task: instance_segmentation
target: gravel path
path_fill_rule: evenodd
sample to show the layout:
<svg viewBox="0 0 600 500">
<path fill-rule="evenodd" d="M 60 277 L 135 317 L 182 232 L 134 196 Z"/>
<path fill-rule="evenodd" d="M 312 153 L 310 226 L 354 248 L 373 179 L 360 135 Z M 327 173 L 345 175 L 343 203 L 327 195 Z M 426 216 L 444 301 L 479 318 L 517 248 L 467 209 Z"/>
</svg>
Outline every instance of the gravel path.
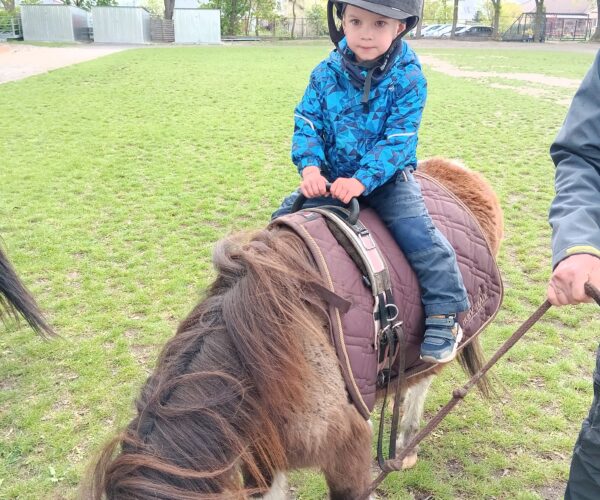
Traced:
<svg viewBox="0 0 600 500">
<path fill-rule="evenodd" d="M 25 78 L 30 76 L 47 72 L 54 69 L 94 59 L 110 54 L 136 47 L 134 46 L 111 46 L 91 44 L 62 47 L 52 47 L 7 43 L 0 43 L 0 84 Z"/>
<path fill-rule="evenodd" d="M 8 43 L 0 43 L 0 84 L 47 72 L 54 69 L 98 58 L 110 54 L 134 48 L 151 47 L 153 45 L 115 45 L 93 44 L 70 45 L 62 47 L 53 47 Z M 511 43 L 486 41 L 472 42 L 430 39 L 408 40 L 418 53 L 420 49 L 437 48 L 489 49 L 504 50 L 532 50 L 532 45 L 524 43 Z M 600 48 L 598 44 L 567 42 L 554 43 L 549 42 L 544 44 L 537 44 L 534 50 L 576 52 L 593 54 Z M 439 59 L 429 56 L 422 56 L 423 61 L 433 69 L 450 75 L 471 78 L 482 77 L 474 72 L 462 71 Z M 542 75 L 521 74 L 509 76 L 510 78 L 535 83 L 543 83 L 553 86 L 576 87 L 578 82 Z M 486 77 L 495 76 L 509 77 L 507 75 L 496 75 L 487 73 Z"/>
</svg>

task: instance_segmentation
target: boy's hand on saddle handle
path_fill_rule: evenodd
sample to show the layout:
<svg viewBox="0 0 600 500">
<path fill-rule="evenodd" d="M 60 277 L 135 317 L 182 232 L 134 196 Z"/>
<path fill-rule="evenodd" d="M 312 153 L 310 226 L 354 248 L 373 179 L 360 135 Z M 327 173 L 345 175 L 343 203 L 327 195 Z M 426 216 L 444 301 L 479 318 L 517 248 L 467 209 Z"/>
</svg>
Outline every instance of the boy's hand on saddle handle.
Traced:
<svg viewBox="0 0 600 500">
<path fill-rule="evenodd" d="M 566 258 L 559 263 L 552 274 L 547 291 L 547 296 L 550 303 L 556 306 L 571 304 L 578 304 L 584 302 L 591 302 L 594 300 L 586 294 L 584 290 L 584 284 L 589 281 L 594 286 L 600 290 L 600 258 L 590 254 L 576 254 Z"/>
<path fill-rule="evenodd" d="M 300 185 L 300 189 L 303 195 L 307 198 L 313 198 L 321 196 L 330 196 L 326 188 L 327 180 L 323 175 L 322 177 L 319 167 L 315 166 L 307 166 L 302 171 L 302 175 L 303 179 Z"/>
<path fill-rule="evenodd" d="M 365 186 L 360 181 L 355 178 L 339 178 L 332 183 L 330 191 L 331 195 L 335 198 L 346 204 L 350 202 L 351 199 L 359 196 L 364 192 Z"/>
</svg>

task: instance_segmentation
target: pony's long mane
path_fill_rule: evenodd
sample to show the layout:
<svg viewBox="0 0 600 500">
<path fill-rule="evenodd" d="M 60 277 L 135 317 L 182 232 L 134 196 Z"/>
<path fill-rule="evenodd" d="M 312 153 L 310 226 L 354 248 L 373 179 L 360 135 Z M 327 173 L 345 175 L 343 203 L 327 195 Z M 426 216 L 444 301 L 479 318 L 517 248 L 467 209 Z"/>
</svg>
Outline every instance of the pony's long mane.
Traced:
<svg viewBox="0 0 600 500">
<path fill-rule="evenodd" d="M 32 329 L 42 336 L 52 336 L 56 335 L 52 328 L 48 325 L 37 304 L 33 297 L 22 283 L 10 262 L 0 246 L 0 320 L 5 321 L 8 317 L 12 317 L 16 320 L 21 316 L 25 319 Z"/>
<path fill-rule="evenodd" d="M 305 397 L 305 386 L 311 374 L 301 346 L 307 337 L 313 335 L 323 336 L 323 329 L 328 320 L 322 302 L 312 290 L 312 284 L 321 282 L 304 245 L 298 237 L 288 231 L 275 229 L 258 232 L 249 242 L 232 239 L 222 240 L 215 249 L 213 259 L 218 275 L 205 298 L 181 324 L 176 335 L 165 346 L 152 376 L 148 379 L 136 404 L 137 414 L 129 426 L 104 449 L 86 493 L 87 498 L 133 499 L 144 498 L 162 499 L 223 498 L 223 492 L 232 492 L 228 497 L 240 497 L 266 490 L 275 471 L 286 469 L 286 456 L 281 431 L 284 427 L 283 414 L 301 410 Z"/>
</svg>

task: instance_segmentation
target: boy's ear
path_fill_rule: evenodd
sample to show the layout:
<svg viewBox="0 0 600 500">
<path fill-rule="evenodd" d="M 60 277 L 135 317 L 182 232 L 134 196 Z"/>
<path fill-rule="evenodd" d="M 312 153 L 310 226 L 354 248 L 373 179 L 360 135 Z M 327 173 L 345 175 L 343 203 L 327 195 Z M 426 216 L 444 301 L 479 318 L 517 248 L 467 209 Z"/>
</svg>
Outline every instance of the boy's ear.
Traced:
<svg viewBox="0 0 600 500">
<path fill-rule="evenodd" d="M 399 35 L 406 27 L 406 23 L 399 21 L 397 29 L 397 31 L 396 35 Z"/>
</svg>

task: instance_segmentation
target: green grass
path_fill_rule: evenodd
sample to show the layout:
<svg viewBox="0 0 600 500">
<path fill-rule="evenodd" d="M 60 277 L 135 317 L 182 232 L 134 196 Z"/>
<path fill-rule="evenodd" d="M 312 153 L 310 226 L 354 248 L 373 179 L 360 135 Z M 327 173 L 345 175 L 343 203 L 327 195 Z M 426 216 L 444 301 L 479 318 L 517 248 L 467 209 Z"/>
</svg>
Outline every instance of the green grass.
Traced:
<svg viewBox="0 0 600 500">
<path fill-rule="evenodd" d="M 283 197 L 298 183 L 289 159 L 293 108 L 304 90 L 310 70 L 330 50 L 326 44 L 267 44 L 256 47 L 158 48 L 131 51 L 0 86 L 0 113 L 7 127 L 0 143 L 0 232 L 12 261 L 63 338 L 53 342 L 41 342 L 24 325 L 0 327 L 0 499 L 72 498 L 89 458 L 110 435 L 131 417 L 133 400 L 153 365 L 156 354 L 213 276 L 210 261 L 213 242 L 232 231 L 263 227 Z M 559 498 L 566 480 L 571 449 L 591 399 L 591 370 L 600 322 L 593 306 L 553 310 L 493 370 L 507 389 L 492 403 L 471 394 L 421 447 L 421 460 L 414 470 L 390 476 L 379 490 L 387 498 Z M 543 300 L 550 263 L 547 211 L 553 192 L 553 169 L 547 150 L 563 120 L 567 108 L 548 97 L 523 96 L 511 88 L 494 89 L 487 82 L 446 76 L 426 66 L 430 95 L 420 135 L 420 157 L 439 155 L 459 158 L 488 177 L 501 198 L 506 220 L 506 237 L 499 261 L 507 290 L 502 312 L 481 337 L 488 354 L 495 350 Z M 538 52 L 533 49 L 511 53 L 459 49 L 422 51 L 464 67 L 503 72 L 529 72 L 580 79 L 593 55 Z M 464 379 L 458 367 L 451 367 L 434 384 L 425 412 L 429 418 Z M 321 476 L 309 470 L 291 475 L 296 497 L 304 499 L 322 498 L 326 490 Z M 573 89 L 557 89 L 554 98 L 568 101 Z"/>
</svg>

